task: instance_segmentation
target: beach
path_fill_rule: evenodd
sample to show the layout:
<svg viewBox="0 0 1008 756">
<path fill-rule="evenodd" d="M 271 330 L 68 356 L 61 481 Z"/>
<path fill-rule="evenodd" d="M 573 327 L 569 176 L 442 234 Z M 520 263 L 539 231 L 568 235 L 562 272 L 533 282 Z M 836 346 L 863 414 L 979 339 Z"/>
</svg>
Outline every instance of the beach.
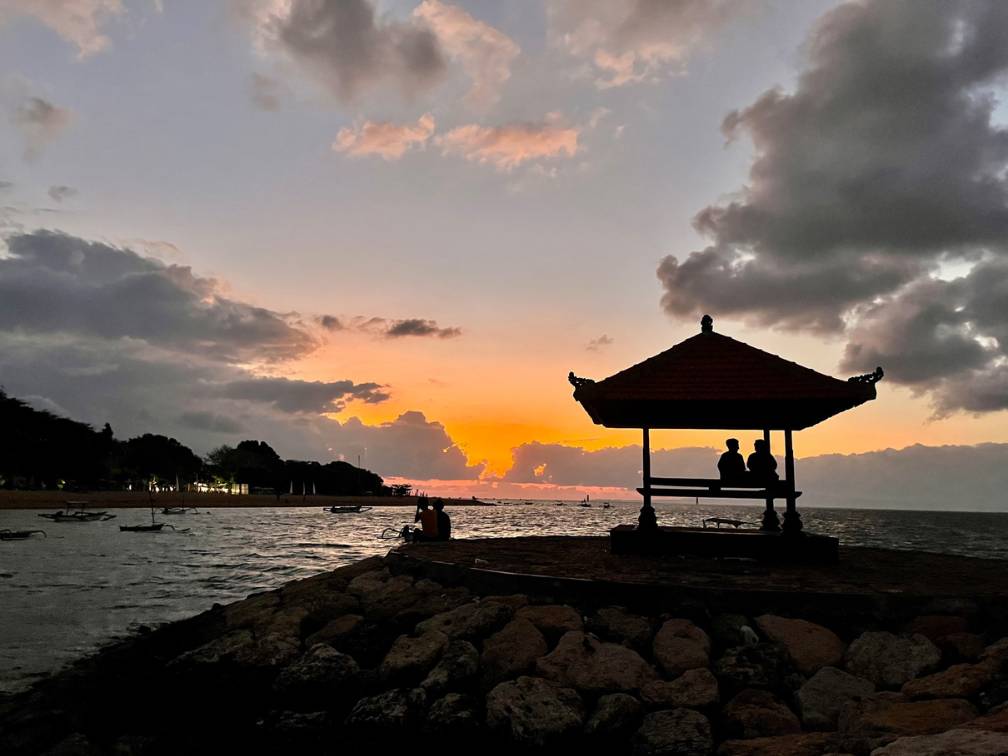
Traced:
<svg viewBox="0 0 1008 756">
<path fill-rule="evenodd" d="M 108 509 L 150 507 L 175 507 L 182 506 L 204 508 L 339 506 L 399 507 L 416 505 L 418 497 L 368 496 L 338 496 L 283 494 L 279 496 L 266 494 L 182 493 L 165 492 L 150 494 L 143 491 L 109 491 L 93 492 L 0 490 L 0 510 L 65 508 L 68 502 L 86 502 L 87 507 Z M 488 504 L 473 498 L 445 498 L 446 506 L 484 506 Z"/>
</svg>

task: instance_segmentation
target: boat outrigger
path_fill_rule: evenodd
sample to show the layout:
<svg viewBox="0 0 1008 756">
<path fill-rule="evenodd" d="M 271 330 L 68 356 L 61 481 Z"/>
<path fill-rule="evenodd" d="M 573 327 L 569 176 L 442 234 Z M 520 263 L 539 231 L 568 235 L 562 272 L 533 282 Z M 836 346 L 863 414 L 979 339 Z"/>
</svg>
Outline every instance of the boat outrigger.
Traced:
<svg viewBox="0 0 1008 756">
<path fill-rule="evenodd" d="M 323 507 L 323 511 L 333 514 L 343 514 L 360 513 L 368 511 L 373 507 L 358 504 L 356 505 L 348 505 Z"/>
<path fill-rule="evenodd" d="M 151 525 L 120 525 L 120 532 L 159 532 L 165 527 L 176 530 L 171 524 L 165 523 L 160 523 L 155 521 L 154 507 L 152 505 L 151 510 Z"/>
<path fill-rule="evenodd" d="M 42 534 L 43 537 L 47 537 L 46 532 L 40 529 L 26 530 L 20 530 L 2 529 L 0 532 L 0 541 L 17 540 L 25 540 L 29 538 L 34 534 Z"/>
<path fill-rule="evenodd" d="M 201 514 L 195 505 L 190 507 L 182 506 L 167 506 L 162 508 L 160 513 L 164 515 Z"/>
<path fill-rule="evenodd" d="M 66 510 L 61 510 L 54 513 L 42 513 L 37 516 L 57 522 L 80 522 L 103 521 L 110 520 L 117 516 L 113 514 L 109 514 L 105 511 L 86 511 L 87 501 L 71 501 L 69 500 L 65 502 L 66 506 Z"/>
</svg>

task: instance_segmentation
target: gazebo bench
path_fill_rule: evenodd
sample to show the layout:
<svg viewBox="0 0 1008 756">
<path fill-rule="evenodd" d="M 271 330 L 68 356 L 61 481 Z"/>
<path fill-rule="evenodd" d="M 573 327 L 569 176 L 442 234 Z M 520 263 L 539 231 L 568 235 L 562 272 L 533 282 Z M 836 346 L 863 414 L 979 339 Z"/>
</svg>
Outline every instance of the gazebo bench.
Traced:
<svg viewBox="0 0 1008 756">
<path fill-rule="evenodd" d="M 781 480 L 769 482 L 742 481 L 728 481 L 720 479 L 690 478 L 673 478 L 651 477 L 645 482 L 650 484 L 650 488 L 636 488 L 643 495 L 676 497 L 729 498 L 741 498 L 758 499 L 787 498 L 790 494 L 796 498 L 802 495 L 800 490 L 791 493 L 787 481 Z"/>
</svg>

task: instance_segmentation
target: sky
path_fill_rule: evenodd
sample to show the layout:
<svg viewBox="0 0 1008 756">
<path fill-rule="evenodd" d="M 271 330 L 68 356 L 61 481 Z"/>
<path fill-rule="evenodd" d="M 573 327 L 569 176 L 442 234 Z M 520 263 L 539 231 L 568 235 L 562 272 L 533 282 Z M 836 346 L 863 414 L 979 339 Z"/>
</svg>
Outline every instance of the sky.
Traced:
<svg viewBox="0 0 1008 756">
<path fill-rule="evenodd" d="M 634 485 L 637 433 L 596 427 L 571 397 L 568 372 L 600 379 L 697 333 L 701 314 L 711 313 L 718 331 L 840 378 L 885 367 L 878 400 L 796 435 L 799 458 L 926 446 L 1008 443 L 1008 135 L 1004 102 L 1008 55 L 1008 6 L 1001 2 L 710 0 L 543 0 L 448 2 L 437 0 L 0 0 L 0 386 L 37 406 L 99 425 L 109 421 L 120 438 L 151 431 L 173 435 L 199 452 L 249 437 L 267 440 L 286 458 L 357 460 L 389 479 L 414 481 L 432 492 L 567 496 Z M 654 447 L 712 459 L 723 432 L 657 432 Z M 625 478 L 613 477 L 598 453 L 625 466 Z"/>
</svg>

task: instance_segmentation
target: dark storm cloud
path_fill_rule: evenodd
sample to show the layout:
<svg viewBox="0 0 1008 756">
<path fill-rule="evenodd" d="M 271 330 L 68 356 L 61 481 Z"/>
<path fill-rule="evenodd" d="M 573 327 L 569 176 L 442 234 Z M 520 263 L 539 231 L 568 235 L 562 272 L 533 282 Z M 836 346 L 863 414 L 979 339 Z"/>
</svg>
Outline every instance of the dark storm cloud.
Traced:
<svg viewBox="0 0 1008 756">
<path fill-rule="evenodd" d="M 322 315 L 317 319 L 320 325 L 327 330 L 334 331 L 344 330 L 344 326 L 342 322 L 338 317 L 330 315 Z"/>
<path fill-rule="evenodd" d="M 823 16 L 808 39 L 806 65 L 793 92 L 774 89 L 724 119 L 723 129 L 729 140 L 747 134 L 756 149 L 749 182 L 734 201 L 705 208 L 694 219 L 695 228 L 713 241 L 707 249 L 663 260 L 657 272 L 665 289 L 662 304 L 671 315 L 693 317 L 706 309 L 755 323 L 804 330 L 848 332 L 845 367 L 884 365 L 892 379 L 932 392 L 937 407 L 977 407 L 969 392 L 986 390 L 981 407 L 1006 406 L 1008 397 L 998 399 L 1000 362 L 1007 354 L 1002 264 L 1008 227 L 1008 132 L 991 120 L 996 103 L 990 92 L 1008 74 L 1008 4 L 994 0 L 964 3 L 896 0 L 842 5 Z M 973 261 L 984 274 L 953 282 L 938 280 L 939 262 Z"/>
<path fill-rule="evenodd" d="M 223 361 L 273 361 L 293 358 L 310 352 L 317 345 L 309 334 L 289 324 L 282 314 L 221 296 L 214 280 L 195 276 L 189 267 L 165 264 L 132 251 L 55 232 L 37 231 L 8 237 L 8 256 L 0 259 L 0 327 L 31 332 L 66 332 L 109 339 L 124 338 L 140 339 L 158 347 L 188 351 Z"/>
<path fill-rule="evenodd" d="M 218 387 L 216 393 L 223 397 L 267 404 L 283 412 L 296 413 L 315 413 L 336 412 L 342 409 L 347 401 L 354 399 L 368 403 L 378 403 L 386 400 L 388 396 L 379 384 L 373 383 L 356 384 L 348 380 L 328 382 L 296 380 L 281 378 L 258 377 L 226 383 Z"/>
<path fill-rule="evenodd" d="M 13 110 L 12 121 L 21 131 L 25 141 L 25 158 L 30 159 L 37 157 L 46 146 L 60 136 L 73 120 L 73 113 L 68 109 L 62 108 L 43 98 L 35 96 L 28 96 Z"/>
<path fill-rule="evenodd" d="M 54 185 L 49 188 L 48 193 L 49 197 L 56 202 L 61 203 L 65 200 L 77 195 L 78 191 L 72 187 L 64 185 Z"/>
<path fill-rule="evenodd" d="M 193 411 L 184 413 L 179 416 L 180 423 L 186 427 L 213 433 L 228 434 L 243 433 L 246 429 L 244 425 L 235 419 L 209 411 Z"/>
<path fill-rule="evenodd" d="M 293 0 L 282 13 L 271 13 L 260 21 L 261 32 L 269 42 L 276 45 L 341 99 L 350 100 L 366 89 L 381 83 L 391 83 L 408 96 L 427 88 L 441 79 L 445 71 L 444 55 L 433 32 L 418 20 L 400 21 L 376 16 L 375 7 L 367 0 Z"/>
<path fill-rule="evenodd" d="M 387 338 L 395 338 L 413 336 L 431 336 L 439 338 L 453 338 L 461 335 L 461 329 L 454 327 L 439 327 L 436 321 L 423 319 L 411 318 L 391 322 L 384 333 Z"/>
</svg>

